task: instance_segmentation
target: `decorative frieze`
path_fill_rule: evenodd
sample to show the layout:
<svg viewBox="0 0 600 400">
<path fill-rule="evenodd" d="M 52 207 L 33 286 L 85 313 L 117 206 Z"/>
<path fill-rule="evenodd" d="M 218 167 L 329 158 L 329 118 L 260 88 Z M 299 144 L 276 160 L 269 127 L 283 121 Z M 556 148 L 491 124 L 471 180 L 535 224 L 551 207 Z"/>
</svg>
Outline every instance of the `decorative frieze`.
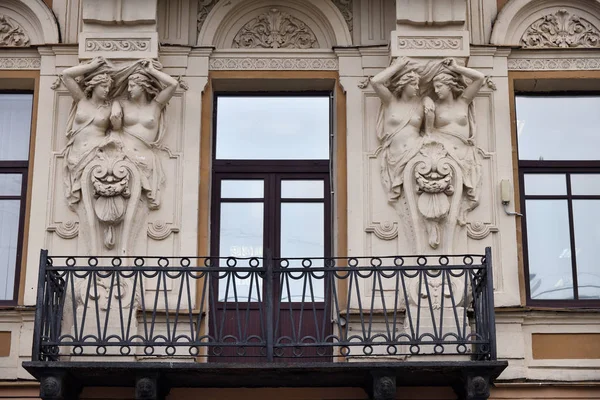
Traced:
<svg viewBox="0 0 600 400">
<path fill-rule="evenodd" d="M 211 58 L 209 66 L 211 70 L 338 70 L 338 60 L 333 58 L 329 59 L 317 58 Z"/>
<path fill-rule="evenodd" d="M 600 58 L 529 58 L 523 59 L 508 59 L 508 69 L 511 70 L 600 70 Z"/>
<path fill-rule="evenodd" d="M 5 15 L 0 14 L 0 47 L 21 47 L 30 45 L 30 40 L 28 36 L 23 29 L 17 22 Z"/>
<path fill-rule="evenodd" d="M 85 42 L 86 51 L 94 52 L 103 51 L 115 52 L 116 51 L 124 51 L 128 52 L 135 51 L 139 51 L 143 52 L 148 51 L 151 45 L 151 38 L 145 39 L 87 39 Z"/>
<path fill-rule="evenodd" d="M 306 24 L 297 18 L 285 12 L 273 8 L 248 22 L 239 31 L 234 38 L 232 48 L 246 48 L 301 49 L 318 48 L 319 46 L 316 36 Z"/>
<path fill-rule="evenodd" d="M 537 20 L 527 28 L 520 41 L 521 46 L 525 48 L 595 48 L 600 47 L 600 33 L 597 27 L 585 19 L 564 9 L 561 9 L 552 14 L 548 14 Z"/>
<path fill-rule="evenodd" d="M 24 57 L 2 57 L 0 60 L 0 69 L 39 69 L 41 65 L 41 62 L 40 58 Z"/>
<path fill-rule="evenodd" d="M 402 50 L 457 50 L 462 48 L 462 38 L 446 38 L 424 37 L 420 38 L 416 37 L 417 38 L 399 38 L 397 44 L 397 49 Z"/>
</svg>

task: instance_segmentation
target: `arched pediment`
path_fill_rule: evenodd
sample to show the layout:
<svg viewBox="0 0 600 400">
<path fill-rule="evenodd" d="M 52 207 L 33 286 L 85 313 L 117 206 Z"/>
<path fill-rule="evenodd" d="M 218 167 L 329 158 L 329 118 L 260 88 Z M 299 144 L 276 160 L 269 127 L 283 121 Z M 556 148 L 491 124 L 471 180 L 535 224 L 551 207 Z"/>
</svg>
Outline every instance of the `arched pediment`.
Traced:
<svg viewBox="0 0 600 400">
<path fill-rule="evenodd" d="M 3 0 L 0 4 L 0 46 L 21 47 L 32 45 L 53 44 L 59 44 L 59 32 L 57 23 L 55 17 L 45 4 L 40 0 Z"/>
<path fill-rule="evenodd" d="M 495 45 L 514 46 L 537 49 L 542 48 L 600 48 L 600 1 L 593 0 L 546 1 L 536 0 L 510 0 L 499 13 L 492 32 L 491 43 Z"/>
<path fill-rule="evenodd" d="M 198 36 L 197 46 L 212 46 L 223 49 L 240 48 L 277 49 L 330 49 L 335 46 L 347 46 L 352 44 L 351 37 L 345 18 L 331 1 L 317 0 L 231 0 L 218 2 L 206 17 Z"/>
</svg>

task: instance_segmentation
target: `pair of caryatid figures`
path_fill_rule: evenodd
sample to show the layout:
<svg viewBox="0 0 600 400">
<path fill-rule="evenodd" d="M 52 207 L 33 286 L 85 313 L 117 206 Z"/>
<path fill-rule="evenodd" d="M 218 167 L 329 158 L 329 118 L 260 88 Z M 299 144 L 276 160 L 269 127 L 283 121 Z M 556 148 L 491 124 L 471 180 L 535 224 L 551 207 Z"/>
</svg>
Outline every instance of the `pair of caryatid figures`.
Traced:
<svg viewBox="0 0 600 400">
<path fill-rule="evenodd" d="M 126 253 L 130 245 L 129 241 L 136 231 L 134 225 L 139 218 L 139 208 L 156 209 L 160 206 L 160 191 L 165 179 L 158 152 L 164 148 L 165 123 L 164 114 L 165 106 L 174 94 L 179 82 L 160 70 L 160 64 L 152 60 L 141 60 L 116 67 L 100 57 L 64 70 L 61 76 L 62 81 L 74 100 L 67 124 L 67 144 L 63 154 L 65 166 L 64 177 L 68 206 L 77 211 L 86 228 L 92 254 L 98 254 L 101 241 L 109 250 L 115 246 L 117 227 L 122 226 L 120 230 L 121 252 Z"/>
<path fill-rule="evenodd" d="M 389 201 L 404 218 L 408 218 L 413 230 L 419 237 L 418 226 L 424 226 L 424 241 L 430 248 L 437 249 L 443 239 L 447 241 L 445 248 L 451 250 L 455 226 L 465 226 L 467 213 L 478 206 L 481 183 L 481 165 L 475 140 L 475 129 L 473 101 L 485 81 L 485 76 L 478 71 L 461 66 L 453 59 L 447 59 L 437 62 L 420 63 L 405 57 L 400 57 L 384 70 L 370 80 L 372 87 L 381 100 L 382 105 L 377 122 L 377 134 L 380 146 L 376 152 L 381 161 L 381 176 Z M 417 243 L 418 251 L 426 250 L 427 245 Z"/>
</svg>

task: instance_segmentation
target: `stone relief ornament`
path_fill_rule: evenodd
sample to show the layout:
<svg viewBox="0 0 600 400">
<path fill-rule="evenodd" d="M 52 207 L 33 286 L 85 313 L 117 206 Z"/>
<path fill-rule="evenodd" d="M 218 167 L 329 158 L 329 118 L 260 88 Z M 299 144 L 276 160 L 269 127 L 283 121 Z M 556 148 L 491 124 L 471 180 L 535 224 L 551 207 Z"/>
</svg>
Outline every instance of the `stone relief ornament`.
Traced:
<svg viewBox="0 0 600 400">
<path fill-rule="evenodd" d="M 148 211 L 158 209 L 161 203 L 161 190 L 165 180 L 159 153 L 167 148 L 162 144 L 166 133 L 165 108 L 180 82 L 159 70 L 163 67 L 154 60 L 140 60 L 126 65 L 115 67 L 99 56 L 91 61 L 64 70 L 60 78 L 74 99 L 67 125 L 67 144 L 63 152 L 65 194 L 69 207 L 78 214 L 80 222 L 79 231 L 89 241 L 91 254 L 99 254 L 102 247 L 110 250 L 117 247 L 119 255 L 126 255 L 131 249 L 132 241 L 141 228 Z"/>
<path fill-rule="evenodd" d="M 236 35 L 233 41 L 232 48 L 288 48 L 301 49 L 318 48 L 318 43 L 317 39 L 312 31 L 305 23 L 289 14 L 273 8 L 248 22 L 242 28 Z"/>
<path fill-rule="evenodd" d="M 595 48 L 600 47 L 600 31 L 595 26 L 585 19 L 575 14 L 570 14 L 566 9 L 560 9 L 555 13 L 546 15 L 536 21 L 527 28 L 521 39 L 520 44 L 525 48 Z"/>
<path fill-rule="evenodd" d="M 382 103 L 376 124 L 379 146 L 375 153 L 380 162 L 381 179 L 389 203 L 399 215 L 406 233 L 405 238 L 413 240 L 412 251 L 426 252 L 440 248 L 450 254 L 454 247 L 456 229 L 466 227 L 468 214 L 479 205 L 481 186 L 481 163 L 479 150 L 475 143 L 476 135 L 473 100 L 486 81 L 485 76 L 478 71 L 461 66 L 453 59 L 424 63 L 417 62 L 402 56 L 369 81 Z M 466 228 L 461 233 L 466 237 Z"/>
<path fill-rule="evenodd" d="M 208 15 L 212 9 L 218 2 L 220 0 L 198 0 L 197 27 L 197 31 L 200 32 Z"/>
<path fill-rule="evenodd" d="M 16 22 L 7 16 L 0 14 L 0 47 L 20 47 L 29 45 L 30 40 L 22 27 Z"/>
<path fill-rule="evenodd" d="M 331 0 L 334 4 L 339 10 L 343 16 L 345 20 L 351 35 L 353 32 L 353 0 Z"/>
</svg>

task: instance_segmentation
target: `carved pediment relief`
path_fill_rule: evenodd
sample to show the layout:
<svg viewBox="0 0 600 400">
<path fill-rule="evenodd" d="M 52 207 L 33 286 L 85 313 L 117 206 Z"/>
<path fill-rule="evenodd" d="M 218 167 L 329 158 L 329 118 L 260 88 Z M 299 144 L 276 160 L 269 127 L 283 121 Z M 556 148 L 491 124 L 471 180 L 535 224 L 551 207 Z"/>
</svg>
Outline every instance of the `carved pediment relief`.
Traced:
<svg viewBox="0 0 600 400">
<path fill-rule="evenodd" d="M 298 49 L 303 49 L 318 48 L 319 46 L 316 36 L 310 28 L 303 22 L 297 18 L 283 11 L 273 8 L 251 20 L 243 26 L 235 36 L 232 45 L 233 48 L 256 48 L 275 49 L 279 48 Z"/>
<path fill-rule="evenodd" d="M 519 43 L 525 48 L 595 48 L 600 47 L 600 30 L 587 20 L 575 14 L 569 13 L 566 9 L 561 9 L 554 13 L 548 14 L 537 20 L 527 28 Z"/>
<path fill-rule="evenodd" d="M 0 47 L 16 47 L 29 46 L 30 40 L 28 36 L 23 29 L 18 23 L 7 16 L 0 14 Z"/>
</svg>

